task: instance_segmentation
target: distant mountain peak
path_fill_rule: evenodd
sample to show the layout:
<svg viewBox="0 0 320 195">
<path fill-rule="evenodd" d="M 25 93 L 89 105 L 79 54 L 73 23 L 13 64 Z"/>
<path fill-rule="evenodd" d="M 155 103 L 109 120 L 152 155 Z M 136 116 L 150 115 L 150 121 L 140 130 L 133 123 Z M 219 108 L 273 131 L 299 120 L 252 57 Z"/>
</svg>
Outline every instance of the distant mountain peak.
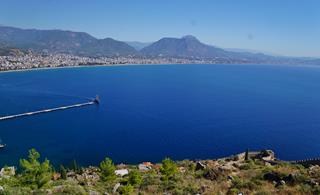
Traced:
<svg viewBox="0 0 320 195">
<path fill-rule="evenodd" d="M 202 43 L 195 37 L 191 35 L 188 35 L 181 38 L 163 38 L 147 47 L 143 48 L 141 51 L 144 55 L 149 56 L 153 56 L 188 57 L 193 57 L 208 58 L 221 57 L 225 57 L 229 55 L 229 53 L 219 48 L 217 48 Z"/>
<path fill-rule="evenodd" d="M 181 38 L 183 39 L 190 40 L 194 40 L 199 41 L 195 36 L 191 35 L 186 35 Z"/>
</svg>

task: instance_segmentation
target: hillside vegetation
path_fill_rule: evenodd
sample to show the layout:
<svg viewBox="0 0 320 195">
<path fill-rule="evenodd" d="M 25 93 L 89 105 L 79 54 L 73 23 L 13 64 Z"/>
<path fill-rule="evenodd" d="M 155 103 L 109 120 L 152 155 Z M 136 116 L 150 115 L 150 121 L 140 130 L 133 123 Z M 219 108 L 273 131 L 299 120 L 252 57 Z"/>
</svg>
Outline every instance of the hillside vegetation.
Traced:
<svg viewBox="0 0 320 195">
<path fill-rule="evenodd" d="M 233 156 L 216 160 L 191 161 L 187 160 L 179 161 L 175 162 L 168 158 L 157 164 L 146 162 L 139 165 L 115 165 L 111 159 L 107 158 L 102 161 L 98 167 L 79 167 L 75 160 L 69 168 L 62 166 L 55 169 L 47 159 L 42 162 L 39 161 L 40 155 L 36 150 L 32 149 L 29 153 L 28 159 L 21 159 L 18 171 L 11 167 L 3 167 L 0 173 L 0 194 L 89 194 L 93 195 L 98 194 L 242 194 L 255 194 L 259 195 L 274 194 L 320 194 L 320 189 L 319 185 L 320 177 L 320 166 L 316 166 L 304 167 L 300 165 L 276 160 L 272 151 L 266 150 L 259 152 L 247 152 Z"/>
</svg>

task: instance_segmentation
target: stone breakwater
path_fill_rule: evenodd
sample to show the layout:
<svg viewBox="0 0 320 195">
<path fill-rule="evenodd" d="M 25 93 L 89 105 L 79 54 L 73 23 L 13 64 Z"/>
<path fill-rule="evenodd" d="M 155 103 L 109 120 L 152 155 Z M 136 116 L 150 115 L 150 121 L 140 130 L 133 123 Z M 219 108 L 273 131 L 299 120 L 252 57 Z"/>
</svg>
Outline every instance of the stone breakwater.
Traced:
<svg viewBox="0 0 320 195">
<path fill-rule="evenodd" d="M 30 112 L 24 113 L 19 114 L 11 115 L 0 117 L 0 121 L 14 119 L 24 117 L 35 115 L 46 113 L 58 111 L 63 110 L 74 108 L 87 106 L 95 104 L 94 100 L 89 102 L 83 103 L 60 107 L 48 109 L 37 111 Z"/>
</svg>

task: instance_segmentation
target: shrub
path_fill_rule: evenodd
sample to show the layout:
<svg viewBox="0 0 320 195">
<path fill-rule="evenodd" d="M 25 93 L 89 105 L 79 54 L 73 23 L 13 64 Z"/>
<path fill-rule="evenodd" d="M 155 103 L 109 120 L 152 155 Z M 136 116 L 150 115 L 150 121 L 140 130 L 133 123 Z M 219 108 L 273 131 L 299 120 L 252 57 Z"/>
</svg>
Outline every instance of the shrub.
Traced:
<svg viewBox="0 0 320 195">
<path fill-rule="evenodd" d="M 115 180 L 116 176 L 115 171 L 116 169 L 114 164 L 110 158 L 105 158 L 105 160 L 100 163 L 99 167 L 101 172 L 100 171 L 100 176 L 103 181 L 111 181 Z"/>
<path fill-rule="evenodd" d="M 265 191 L 259 191 L 254 194 L 255 195 L 269 195 L 272 193 Z"/>
<path fill-rule="evenodd" d="M 175 181 L 169 180 L 163 180 L 165 181 L 161 182 L 161 187 L 164 191 L 171 190 L 175 190 L 177 187 L 177 183 Z"/>
<path fill-rule="evenodd" d="M 143 188 L 147 188 L 147 186 L 152 185 L 154 185 L 158 183 L 159 181 L 159 177 L 157 173 L 156 174 L 155 170 L 151 170 L 147 172 L 146 172 L 143 178 L 143 180 L 141 186 Z"/>
<path fill-rule="evenodd" d="M 169 158 L 165 158 L 162 162 L 162 164 L 160 168 L 160 171 L 163 177 L 161 177 L 165 180 L 167 180 L 173 178 L 174 176 L 178 171 L 177 165 Z"/>
<path fill-rule="evenodd" d="M 140 172 L 136 170 L 132 170 L 132 172 L 131 170 L 128 176 L 129 177 L 128 179 L 128 183 L 134 186 L 139 186 L 142 182 L 142 177 Z"/>
<path fill-rule="evenodd" d="M 238 191 L 240 190 L 236 188 L 232 188 L 228 190 L 227 194 L 230 195 L 238 195 L 240 191 Z"/>
<path fill-rule="evenodd" d="M 188 184 L 188 186 L 184 187 L 184 194 L 198 194 L 199 192 L 199 188 L 194 184 Z"/>
<path fill-rule="evenodd" d="M 208 169 L 208 168 L 204 170 L 203 173 L 203 177 L 206 179 L 213 181 L 218 179 L 222 174 L 218 169 Z"/>
<path fill-rule="evenodd" d="M 72 170 L 76 173 L 77 173 L 79 172 L 79 168 L 77 163 L 76 160 L 73 160 L 72 163 L 71 168 L 72 166 Z"/>
<path fill-rule="evenodd" d="M 320 186 L 319 185 L 317 186 L 313 186 L 313 191 L 312 189 L 313 193 L 314 194 L 320 194 Z"/>
<path fill-rule="evenodd" d="M 51 179 L 52 175 L 52 168 L 50 164 L 49 160 L 45 159 L 44 163 L 39 162 L 40 154 L 34 149 L 30 149 L 29 152 L 28 159 L 21 159 L 20 162 L 20 166 L 22 170 L 22 175 L 21 180 L 22 184 L 30 186 L 30 188 L 34 189 L 38 189 L 42 187 L 48 183 Z"/>
<path fill-rule="evenodd" d="M 204 177 L 205 173 L 207 173 L 208 170 L 207 169 L 205 170 L 198 170 L 194 172 L 194 177 L 199 179 L 200 178 Z"/>
<path fill-rule="evenodd" d="M 81 166 L 80 167 L 76 160 L 73 160 L 71 165 L 71 169 L 76 173 L 78 174 L 82 174 L 83 172 L 83 170 Z"/>
<path fill-rule="evenodd" d="M 184 191 L 181 189 L 173 189 L 175 190 L 171 193 L 174 195 L 185 195 Z"/>
<path fill-rule="evenodd" d="M 301 184 L 299 187 L 299 191 L 304 194 L 312 194 L 312 187 L 310 185 L 306 184 Z"/>
<path fill-rule="evenodd" d="M 70 194 L 85 195 L 87 194 L 85 190 L 82 186 L 78 185 L 73 185 L 67 184 L 69 185 L 63 185 L 63 188 L 62 186 L 61 191 L 55 193 L 60 194 Z"/>
<path fill-rule="evenodd" d="M 247 160 L 245 164 L 241 165 L 239 168 L 242 170 L 249 170 L 255 168 L 255 164 L 253 160 Z"/>
<path fill-rule="evenodd" d="M 119 193 L 124 195 L 128 195 L 132 194 L 132 193 L 134 189 L 134 187 L 132 185 L 128 184 L 129 185 L 121 186 L 119 189 Z"/>
<path fill-rule="evenodd" d="M 251 181 L 243 180 L 237 177 L 235 177 L 232 181 L 232 188 L 241 189 L 248 189 L 253 190 L 257 188 L 257 184 Z"/>
</svg>

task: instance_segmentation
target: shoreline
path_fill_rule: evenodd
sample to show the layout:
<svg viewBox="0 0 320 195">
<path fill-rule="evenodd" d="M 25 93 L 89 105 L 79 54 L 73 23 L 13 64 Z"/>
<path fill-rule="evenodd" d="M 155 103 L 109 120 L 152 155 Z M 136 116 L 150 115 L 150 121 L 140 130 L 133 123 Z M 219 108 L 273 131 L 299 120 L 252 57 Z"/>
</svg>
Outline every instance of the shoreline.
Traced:
<svg viewBox="0 0 320 195">
<path fill-rule="evenodd" d="M 109 64 L 111 65 L 105 64 L 107 65 L 86 65 L 70 66 L 54 67 L 50 67 L 36 68 L 22 69 L 10 70 L 0 71 L 0 75 L 2 73 L 22 72 L 34 71 L 43 70 L 50 70 L 61 69 L 76 68 L 80 68 L 85 67 L 83 68 L 98 67 L 103 67 L 116 66 L 114 67 L 121 66 L 131 66 L 148 65 L 150 64 Z M 153 65 L 155 64 L 151 64 L 149 65 Z"/>
<path fill-rule="evenodd" d="M 132 66 L 153 66 L 172 65 L 236 65 L 234 64 L 106 64 L 104 65 L 84 65 L 70 66 L 52 67 L 35 68 L 23 69 L 10 70 L 0 71 L 0 75 L 2 73 L 23 72 L 33 71 L 44 70 L 50 70 L 61 69 L 82 68 L 101 67 L 113 67 Z"/>
<path fill-rule="evenodd" d="M 282 64 L 203 64 L 199 63 L 189 64 L 179 64 L 176 63 L 172 64 L 114 64 L 94 65 L 83 65 L 71 66 L 51 67 L 36 68 L 22 69 L 10 70 L 6 70 L 0 71 L 0 74 L 3 73 L 26 72 L 32 71 L 47 70 L 63 69 L 80 68 L 100 67 L 113 67 L 132 66 L 160 66 L 167 65 L 165 66 L 174 65 L 214 65 L 233 66 L 275 66 L 284 67 L 282 66 L 291 67 L 297 67 L 316 68 L 320 68 L 320 66 L 318 65 L 310 65 Z"/>
</svg>

